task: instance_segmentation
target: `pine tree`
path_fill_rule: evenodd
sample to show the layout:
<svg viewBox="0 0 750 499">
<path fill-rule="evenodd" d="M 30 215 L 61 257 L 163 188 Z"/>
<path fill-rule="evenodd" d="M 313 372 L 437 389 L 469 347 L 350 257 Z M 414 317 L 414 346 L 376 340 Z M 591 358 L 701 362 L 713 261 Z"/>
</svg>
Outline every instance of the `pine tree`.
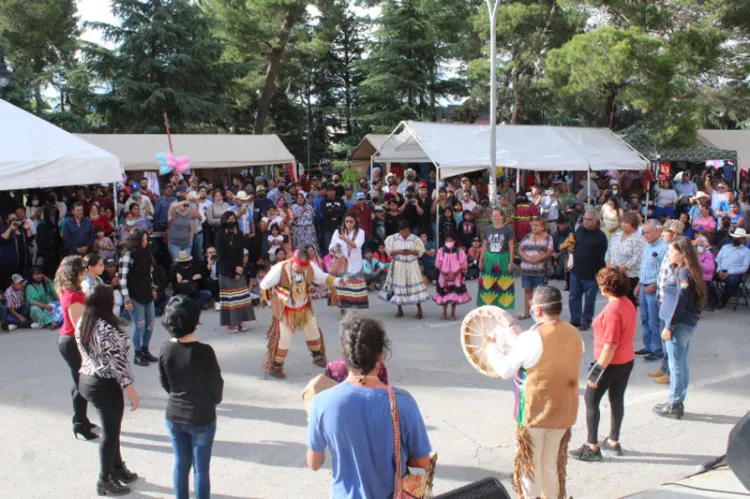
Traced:
<svg viewBox="0 0 750 499">
<path fill-rule="evenodd" d="M 113 11 L 120 21 L 119 25 L 96 24 L 104 33 L 105 39 L 117 43 L 113 52 L 103 47 L 89 47 L 88 54 L 92 61 L 91 66 L 108 88 L 108 92 L 98 100 L 97 109 L 107 131 L 119 133 L 164 133 L 163 113 L 167 113 L 173 133 L 219 129 L 228 115 L 224 95 L 234 76 L 233 66 L 221 62 L 223 47 L 211 31 L 213 21 L 195 4 L 188 0 L 113 0 Z"/>
</svg>

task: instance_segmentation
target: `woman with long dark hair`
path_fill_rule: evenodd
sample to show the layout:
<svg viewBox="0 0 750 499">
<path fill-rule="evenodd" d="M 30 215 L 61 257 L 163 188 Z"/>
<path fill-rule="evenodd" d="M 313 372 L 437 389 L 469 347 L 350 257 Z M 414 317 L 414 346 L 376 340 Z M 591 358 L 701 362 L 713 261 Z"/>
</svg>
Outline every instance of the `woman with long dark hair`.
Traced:
<svg viewBox="0 0 750 499">
<path fill-rule="evenodd" d="M 129 471 L 122 459 L 120 449 L 120 437 L 124 408 L 123 392 L 127 394 L 133 411 L 139 407 L 139 398 L 134 386 L 134 381 L 128 358 L 130 339 L 118 326 L 118 318 L 113 314 L 114 298 L 112 287 L 97 284 L 87 296 L 82 318 L 76 332 L 76 342 L 82 358 L 80 385 L 81 394 L 98 410 L 102 429 L 102 439 L 99 446 L 100 462 L 100 473 L 96 488 L 98 495 L 107 495 L 116 496 L 128 494 L 131 489 L 125 485 L 135 481 L 139 476 Z"/>
<path fill-rule="evenodd" d="M 148 234 L 142 229 L 136 226 L 128 236 L 126 242 L 125 251 L 120 259 L 119 272 L 120 285 L 125 309 L 131 312 L 133 318 L 134 330 L 133 334 L 134 364 L 141 366 L 148 366 L 150 362 L 155 362 L 159 360 L 150 353 L 149 346 L 154 327 L 155 315 L 154 301 L 156 297 L 152 275 L 153 257 L 149 247 Z"/>
<path fill-rule="evenodd" d="M 364 309 L 369 308 L 367 289 L 363 268 L 362 247 L 365 241 L 365 233 L 359 226 L 358 216 L 354 213 L 350 212 L 345 215 L 342 226 L 332 235 L 329 251 L 334 255 L 334 259 L 344 259 L 345 265 L 345 270 L 338 274 L 341 279 L 341 285 L 337 289 L 341 311 L 342 315 L 349 308 Z"/>
<path fill-rule="evenodd" d="M 176 499 L 189 499 L 189 471 L 194 467 L 196 499 L 208 499 L 210 495 L 210 482 L 209 469 L 216 426 L 216 407 L 223 399 L 223 380 L 215 353 L 211 346 L 197 341 L 195 335 L 200 316 L 200 308 L 194 300 L 184 296 L 176 296 L 167 304 L 163 317 L 163 325 L 172 338 L 162 346 L 159 364 L 160 380 L 169 397 L 166 409 L 166 426 L 171 439 L 175 458 L 173 477 Z"/>
<path fill-rule="evenodd" d="M 655 405 L 654 412 L 658 415 L 680 420 L 684 414 L 684 403 L 690 378 L 688 358 L 691 340 L 700 318 L 700 311 L 706 300 L 708 292 L 695 248 L 687 238 L 681 236 L 674 239 L 670 245 L 668 255 L 670 266 L 669 274 L 665 282 L 663 298 L 658 317 L 665 323 L 661 336 L 666 345 L 668 358 L 670 377 L 670 392 L 667 403 Z"/>
<path fill-rule="evenodd" d="M 338 385 L 317 395 L 312 402 L 308 419 L 307 466 L 316 471 L 322 467 L 325 459 L 325 448 L 329 448 L 335 463 L 330 497 L 359 497 L 384 498 L 393 496 L 396 474 L 403 475 L 407 464 L 411 467 L 428 468 L 430 461 L 431 446 L 419 407 L 413 397 L 405 390 L 388 386 L 379 379 L 378 371 L 389 350 L 389 341 L 381 322 L 357 313 L 350 313 L 340 323 L 341 348 L 349 375 Z M 391 402 L 396 406 L 401 429 L 399 433 L 400 446 L 396 447 L 391 419 Z M 402 469 L 396 470 L 395 452 L 402 453 Z"/>
<path fill-rule="evenodd" d="M 58 348 L 61 355 L 68 365 L 73 381 L 71 392 L 74 414 L 72 421 L 73 425 L 73 432 L 77 439 L 79 435 L 88 441 L 99 437 L 92 430 L 97 426 L 90 422 L 87 416 L 87 401 L 81 394 L 79 390 L 79 382 L 81 363 L 81 356 L 75 340 L 75 327 L 82 315 L 84 310 L 85 296 L 81 288 L 81 282 L 85 275 L 85 270 L 80 256 L 67 256 L 61 263 L 55 276 L 55 290 L 60 300 L 63 317 L 63 324 L 59 331 L 58 342 Z"/>
<path fill-rule="evenodd" d="M 216 234 L 217 269 L 220 291 L 220 325 L 228 327 L 231 332 L 243 331 L 247 330 L 243 322 L 256 320 L 249 291 L 244 275 L 243 259 L 244 255 L 243 235 L 239 233 L 236 215 L 231 211 L 226 211 L 221 218 L 221 222 Z"/>
</svg>

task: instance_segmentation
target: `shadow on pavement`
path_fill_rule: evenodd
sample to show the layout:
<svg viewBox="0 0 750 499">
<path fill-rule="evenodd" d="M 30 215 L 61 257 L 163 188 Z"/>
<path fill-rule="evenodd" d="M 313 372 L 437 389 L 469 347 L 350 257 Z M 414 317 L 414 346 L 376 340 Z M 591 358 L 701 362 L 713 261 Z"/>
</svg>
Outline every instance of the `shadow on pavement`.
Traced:
<svg viewBox="0 0 750 499">
<path fill-rule="evenodd" d="M 742 417 L 723 415 L 706 414 L 690 413 L 685 413 L 682 420 L 687 421 L 693 421 L 711 423 L 715 424 L 736 425 Z"/>
<path fill-rule="evenodd" d="M 635 451 L 626 449 L 624 457 L 613 457 L 608 461 L 617 462 L 630 462 L 639 463 L 658 464 L 677 465 L 681 466 L 692 465 L 699 465 L 714 460 L 718 456 L 712 455 L 700 455 L 686 454 L 664 453 L 655 453 Z"/>
</svg>

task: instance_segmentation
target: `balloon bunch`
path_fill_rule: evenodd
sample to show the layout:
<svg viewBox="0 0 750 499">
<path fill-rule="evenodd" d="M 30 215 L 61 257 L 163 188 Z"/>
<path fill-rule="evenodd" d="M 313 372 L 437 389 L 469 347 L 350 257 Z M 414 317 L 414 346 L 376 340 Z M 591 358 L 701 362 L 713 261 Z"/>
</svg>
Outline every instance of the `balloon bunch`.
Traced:
<svg viewBox="0 0 750 499">
<path fill-rule="evenodd" d="M 176 157 L 171 153 L 158 153 L 156 158 L 160 168 L 159 171 L 159 175 L 167 175 L 173 172 L 179 174 L 186 172 L 190 168 L 189 161 L 189 157 L 185 156 Z"/>
</svg>

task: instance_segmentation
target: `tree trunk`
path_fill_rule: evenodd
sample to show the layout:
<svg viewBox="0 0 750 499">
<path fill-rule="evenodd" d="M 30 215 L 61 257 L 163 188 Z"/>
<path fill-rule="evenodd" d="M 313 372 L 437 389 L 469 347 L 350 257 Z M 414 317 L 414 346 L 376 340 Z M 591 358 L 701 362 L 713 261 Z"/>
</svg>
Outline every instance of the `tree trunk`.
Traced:
<svg viewBox="0 0 750 499">
<path fill-rule="evenodd" d="M 41 84 L 37 83 L 34 88 L 35 98 L 35 109 L 36 115 L 40 116 L 43 112 L 44 106 L 43 96 L 42 95 Z"/>
<path fill-rule="evenodd" d="M 263 134 L 265 124 L 269 113 L 271 101 L 276 88 L 276 81 L 284 52 L 292 30 L 299 16 L 298 8 L 292 7 L 286 13 L 282 27 L 277 37 L 276 45 L 269 56 L 266 75 L 260 99 L 258 105 L 254 128 L 254 133 L 259 135 Z"/>
<path fill-rule="evenodd" d="M 618 87 L 612 87 L 609 94 L 607 98 L 606 105 L 605 115 L 607 123 L 606 126 L 610 129 L 614 129 L 614 122 L 616 114 L 616 100 L 618 95 L 619 89 Z"/>
</svg>

